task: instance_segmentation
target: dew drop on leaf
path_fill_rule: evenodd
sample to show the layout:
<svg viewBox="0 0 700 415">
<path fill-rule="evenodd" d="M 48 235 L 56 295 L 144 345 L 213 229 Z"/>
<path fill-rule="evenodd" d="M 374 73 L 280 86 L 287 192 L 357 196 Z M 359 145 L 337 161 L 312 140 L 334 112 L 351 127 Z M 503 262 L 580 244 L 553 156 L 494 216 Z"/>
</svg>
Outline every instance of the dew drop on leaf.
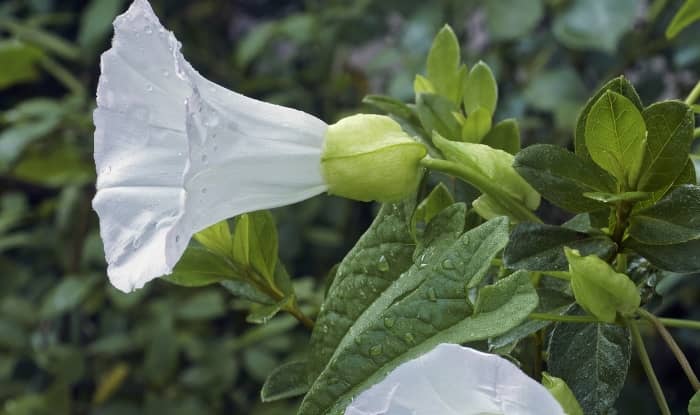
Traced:
<svg viewBox="0 0 700 415">
<path fill-rule="evenodd" d="M 383 352 L 383 348 L 382 345 L 375 345 L 369 348 L 369 354 L 374 357 L 380 356 Z"/>
<path fill-rule="evenodd" d="M 433 302 L 435 302 L 437 299 L 437 295 L 435 289 L 432 287 L 431 286 L 428 290 L 428 299 Z"/>
<path fill-rule="evenodd" d="M 389 265 L 387 260 L 385 256 L 383 254 L 379 259 L 378 265 L 378 269 L 382 272 L 387 272 L 389 269 Z"/>
<path fill-rule="evenodd" d="M 446 270 L 453 270 L 456 268 L 454 263 L 450 258 L 446 259 L 442 262 L 442 267 Z"/>
<path fill-rule="evenodd" d="M 384 326 L 388 329 L 392 328 L 394 326 L 395 322 L 395 318 L 389 316 L 384 318 Z"/>
</svg>

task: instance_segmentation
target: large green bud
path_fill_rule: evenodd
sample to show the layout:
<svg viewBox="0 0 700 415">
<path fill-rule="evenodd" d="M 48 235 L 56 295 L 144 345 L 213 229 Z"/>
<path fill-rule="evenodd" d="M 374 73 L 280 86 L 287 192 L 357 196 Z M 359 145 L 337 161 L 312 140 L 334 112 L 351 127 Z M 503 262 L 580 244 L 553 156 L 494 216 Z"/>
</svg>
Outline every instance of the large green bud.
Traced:
<svg viewBox="0 0 700 415">
<path fill-rule="evenodd" d="M 386 116 L 367 114 L 358 114 L 343 119 L 328 127 L 321 157 L 321 169 L 330 194 L 357 200 L 388 202 L 400 200 L 415 191 L 421 178 L 423 169 L 419 165 L 420 160 L 425 157 L 427 150 L 403 131 L 398 123 Z"/>
</svg>

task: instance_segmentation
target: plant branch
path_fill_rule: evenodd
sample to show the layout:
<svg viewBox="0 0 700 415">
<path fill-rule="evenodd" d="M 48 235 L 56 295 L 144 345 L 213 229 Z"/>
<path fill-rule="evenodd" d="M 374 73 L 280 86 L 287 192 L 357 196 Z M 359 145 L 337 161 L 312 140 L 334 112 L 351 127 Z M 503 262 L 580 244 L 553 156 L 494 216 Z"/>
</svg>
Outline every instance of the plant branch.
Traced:
<svg viewBox="0 0 700 415">
<path fill-rule="evenodd" d="M 654 395 L 662 415 L 672 415 L 662 390 L 661 386 L 655 373 L 648 354 L 644 345 L 642 337 L 636 324 L 625 319 L 625 323 L 630 330 L 632 335 L 632 339 L 637 351 L 640 361 L 650 383 Z"/>
<path fill-rule="evenodd" d="M 664 326 L 660 320 L 653 314 L 641 308 L 638 311 L 639 315 L 649 321 L 656 329 L 673 353 L 680 365 L 693 388 L 696 391 L 700 390 L 700 383 L 687 358 L 668 330 Z"/>
<path fill-rule="evenodd" d="M 685 328 L 689 329 L 700 330 L 700 321 L 689 320 L 668 318 L 656 317 L 660 322 L 666 326 L 670 327 L 679 328 Z"/>
<path fill-rule="evenodd" d="M 685 102 L 686 104 L 691 105 L 695 103 L 700 97 L 700 81 L 698 81 L 698 82 L 693 89 L 689 94 L 686 99 Z"/>
</svg>

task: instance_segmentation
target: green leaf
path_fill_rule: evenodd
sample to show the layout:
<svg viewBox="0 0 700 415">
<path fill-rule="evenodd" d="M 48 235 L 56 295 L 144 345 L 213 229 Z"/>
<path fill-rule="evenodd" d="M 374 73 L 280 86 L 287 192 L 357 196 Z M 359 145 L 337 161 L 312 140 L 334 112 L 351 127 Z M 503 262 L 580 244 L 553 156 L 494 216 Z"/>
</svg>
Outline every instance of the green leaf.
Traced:
<svg viewBox="0 0 700 415">
<path fill-rule="evenodd" d="M 583 410 L 573 394 L 573 393 L 564 380 L 560 378 L 552 376 L 546 372 L 542 372 L 542 383 L 555 398 L 559 403 L 564 411 L 568 415 L 584 415 Z"/>
<path fill-rule="evenodd" d="M 432 132 L 436 131 L 441 135 L 450 139 L 457 140 L 461 137 L 461 126 L 454 114 L 459 113 L 459 108 L 453 103 L 447 99 L 441 96 L 433 94 L 420 94 L 417 99 L 417 109 L 420 120 L 427 133 L 432 136 Z"/>
<path fill-rule="evenodd" d="M 460 343 L 484 339 L 502 333 L 521 322 L 537 304 L 537 297 L 526 272 L 516 273 L 480 290 L 474 308 L 469 303 L 467 289 L 475 280 L 480 281 L 490 266 L 490 262 L 507 241 L 507 219 L 498 218 L 470 231 L 452 243 L 451 249 L 441 249 L 429 260 L 415 265 L 375 302 L 352 327 L 348 335 L 322 373 L 312 385 L 299 410 L 299 414 L 311 415 L 322 414 L 341 414 L 352 397 L 373 384 L 387 372 L 405 361 L 420 355 L 440 343 Z"/>
<path fill-rule="evenodd" d="M 456 104 L 459 103 L 460 92 L 459 90 L 460 82 L 458 70 L 461 58 L 460 46 L 456 36 L 452 29 L 449 25 L 445 25 L 438 33 L 434 39 L 427 58 L 427 78 L 435 88 L 435 92 L 440 95 L 446 97 Z"/>
<path fill-rule="evenodd" d="M 279 312 L 294 303 L 294 297 L 290 296 L 274 304 L 265 304 L 255 305 L 246 318 L 246 321 L 253 324 L 265 324 Z"/>
<path fill-rule="evenodd" d="M 587 192 L 583 193 L 583 197 L 609 205 L 614 205 L 621 201 L 630 202 L 638 202 L 648 200 L 653 196 L 652 193 L 646 192 L 640 192 L 635 192 L 614 193 L 598 192 Z"/>
<path fill-rule="evenodd" d="M 416 103 L 420 94 L 436 94 L 436 90 L 431 81 L 419 74 L 417 74 L 414 80 L 414 84 L 413 85 L 416 98 Z"/>
<path fill-rule="evenodd" d="M 640 304 L 641 300 L 639 291 L 634 283 L 627 275 L 615 272 L 609 264 L 596 256 L 582 256 L 578 251 L 565 247 L 564 251 L 569 262 L 569 269 L 571 277 L 571 284 L 574 295 L 578 304 L 601 321 L 612 323 L 616 320 L 618 312 L 627 315 L 636 311 Z"/>
<path fill-rule="evenodd" d="M 651 245 L 670 245 L 700 239 L 700 186 L 690 185 L 684 185 L 677 188 L 655 205 L 640 211 L 633 215 L 630 219 L 629 235 L 639 242 Z"/>
<path fill-rule="evenodd" d="M 700 392 L 696 392 L 693 396 L 689 402 L 688 407 L 688 411 L 689 415 L 700 415 Z"/>
<path fill-rule="evenodd" d="M 278 27 L 274 22 L 267 22 L 255 25 L 251 31 L 247 33 L 241 41 L 237 43 L 236 56 L 236 61 L 239 66 L 243 68 L 247 67 L 264 49 L 276 34 Z"/>
<path fill-rule="evenodd" d="M 205 247 L 212 252 L 226 258 L 231 258 L 233 253 L 233 240 L 227 220 L 223 220 L 195 234 L 194 238 Z"/>
<path fill-rule="evenodd" d="M 83 13 L 81 19 L 81 23 L 78 35 L 78 44 L 85 49 L 92 49 L 99 46 L 100 42 L 103 42 L 112 29 L 112 23 L 123 7 L 124 0 L 92 0 Z"/>
<path fill-rule="evenodd" d="M 470 71 L 465 83 L 463 92 L 464 106 L 466 111 L 469 115 L 481 108 L 486 109 L 491 116 L 495 111 L 497 105 L 498 95 L 497 83 L 489 66 L 480 60 Z"/>
<path fill-rule="evenodd" d="M 261 389 L 261 400 L 266 403 L 291 398 L 305 394 L 308 390 L 309 386 L 306 371 L 308 364 L 307 360 L 296 360 L 284 364 L 274 370 L 267 378 Z"/>
<path fill-rule="evenodd" d="M 326 364 L 352 324 L 377 298 L 388 287 L 406 270 L 411 266 L 415 245 L 410 226 L 411 219 L 416 202 L 410 201 L 394 204 L 384 204 L 372 224 L 344 259 L 339 266 L 336 275 L 317 318 L 310 342 L 310 355 L 315 357 L 309 361 L 309 371 L 312 376 L 318 375 Z"/>
<path fill-rule="evenodd" d="M 278 239 L 276 226 L 273 217 L 269 211 L 259 211 L 241 215 L 237 218 L 233 240 L 233 258 L 238 263 L 249 266 L 267 280 L 271 285 L 275 286 L 274 277 L 278 259 Z"/>
<path fill-rule="evenodd" d="M 689 184 L 693 185 L 697 184 L 695 166 L 692 159 L 689 157 L 686 161 L 683 169 L 674 180 L 672 183 L 652 193 L 651 198 L 642 202 L 636 204 L 634 208 L 638 210 L 652 206 L 664 197 L 670 192 L 674 190 L 680 186 Z"/>
<path fill-rule="evenodd" d="M 433 136 L 434 144 L 444 153 L 446 159 L 460 164 L 462 168 L 469 170 L 486 182 L 497 183 L 499 188 L 515 200 L 521 203 L 530 210 L 535 210 L 539 206 L 540 196 L 513 168 L 513 155 L 482 144 L 470 143 L 460 143 L 447 140 L 439 136 Z M 484 189 L 477 183 L 471 183 L 488 195 L 488 189 Z"/>
<path fill-rule="evenodd" d="M 554 36 L 564 45 L 573 49 L 593 49 L 611 53 L 615 51 L 619 40 L 625 32 L 632 29 L 636 16 L 638 4 L 636 0 L 574 0 L 572 5 L 563 13 L 557 15 L 553 23 Z"/>
<path fill-rule="evenodd" d="M 496 149 L 502 150 L 514 155 L 520 151 L 521 143 L 520 133 L 516 119 L 506 119 L 497 123 L 488 133 L 481 142 L 484 144 Z"/>
<path fill-rule="evenodd" d="M 517 39 L 528 34 L 532 31 L 543 16 L 544 8 L 541 0 L 488 0 L 483 2 L 485 7 L 487 28 L 494 40 L 510 40 Z"/>
<path fill-rule="evenodd" d="M 183 255 L 176 265 L 172 273 L 161 278 L 174 284 L 187 287 L 199 287 L 219 282 L 227 279 L 242 278 L 242 274 L 233 267 L 232 263 L 225 258 L 207 249 L 200 247 L 191 245 L 185 251 Z"/>
<path fill-rule="evenodd" d="M 545 198 L 554 204 L 569 211 L 578 213 L 599 210 L 607 208 L 604 204 L 582 197 L 584 192 L 610 192 L 615 191 L 615 179 L 591 161 L 581 158 L 565 149 L 555 145 L 537 144 L 522 150 L 515 157 L 513 167 L 523 177 Z"/>
<path fill-rule="evenodd" d="M 408 120 L 417 119 L 417 117 L 413 109 L 403 102 L 388 96 L 376 95 L 366 95 L 362 102 L 372 106 L 384 112 L 389 115 L 392 115 L 408 121 Z"/>
<path fill-rule="evenodd" d="M 557 128 L 568 130 L 574 125 L 578 113 L 586 98 L 587 88 L 574 68 L 567 66 L 562 67 L 536 73 L 528 84 L 523 94 L 525 101 L 533 108 L 538 110 L 553 113 Z"/>
<path fill-rule="evenodd" d="M 628 238 L 624 244 L 625 248 L 631 249 L 645 258 L 654 265 L 664 270 L 680 273 L 692 273 L 700 271 L 700 255 L 697 254 L 700 252 L 700 241 L 698 239 L 676 244 L 666 245 L 654 245 L 642 243 L 637 241 L 633 238 Z"/>
<path fill-rule="evenodd" d="M 193 295 L 187 298 L 179 304 L 175 312 L 175 316 L 179 319 L 192 321 L 205 320 L 211 320 L 225 314 L 226 310 L 226 305 L 221 290 L 205 289 L 197 292 Z"/>
<path fill-rule="evenodd" d="M 479 107 L 476 110 L 469 114 L 462 127 L 461 137 L 463 141 L 474 143 L 479 143 L 491 129 L 492 121 L 492 116 L 486 109 Z"/>
<path fill-rule="evenodd" d="M 631 356 L 631 337 L 628 329 L 619 326 L 600 323 L 589 324 L 569 323 L 557 323 L 550 337 L 547 360 L 549 373 L 564 380 L 574 393 L 585 414 L 598 415 L 608 415 L 625 383 Z"/>
<path fill-rule="evenodd" d="M 40 49 L 25 44 L 17 40 L 4 40 L 0 42 L 0 62 L 4 62 L 0 71 L 0 90 L 4 89 L 19 83 L 32 81 L 39 76 L 37 65 L 44 54 Z"/>
<path fill-rule="evenodd" d="M 13 176 L 22 180 L 50 187 L 59 187 L 71 184 L 87 184 L 95 181 L 95 165 L 87 161 L 80 150 L 76 147 L 65 145 L 49 151 L 26 152 L 11 172 Z"/>
<path fill-rule="evenodd" d="M 640 174 L 646 150 L 646 128 L 644 120 L 641 114 L 629 99 L 613 91 L 606 91 L 591 108 L 586 124 L 585 137 L 586 146 L 593 161 L 616 177 L 619 183 L 627 189 L 636 189 Z"/>
<path fill-rule="evenodd" d="M 586 147 L 585 134 L 586 126 L 590 112 L 593 106 L 600 98 L 604 94 L 608 91 L 612 91 L 622 95 L 629 99 L 639 111 L 643 111 L 643 105 L 634 87 L 624 76 L 620 76 L 609 81 L 599 89 L 597 93 L 589 100 L 577 119 L 575 134 L 575 152 L 577 156 L 587 159 L 591 159 L 589 153 Z"/>
<path fill-rule="evenodd" d="M 643 115 L 648 131 L 646 153 L 644 163 L 644 171 L 640 179 L 638 189 L 646 191 L 655 191 L 668 186 L 675 180 L 684 168 L 693 141 L 694 115 L 689 106 L 680 101 L 664 101 L 650 106 L 643 111 Z"/>
<path fill-rule="evenodd" d="M 87 296 L 92 288 L 96 285 L 99 280 L 93 276 L 70 276 L 64 278 L 48 293 L 44 299 L 39 312 L 42 319 L 50 319 L 58 316 L 77 307 Z"/>
<path fill-rule="evenodd" d="M 678 11 L 666 29 L 666 37 L 670 39 L 674 37 L 686 27 L 700 19 L 700 0 L 687 0 Z"/>
<path fill-rule="evenodd" d="M 242 280 L 222 280 L 220 285 L 237 297 L 250 301 L 254 303 L 272 305 L 276 304 L 277 301 L 258 289 L 249 282 Z"/>
<path fill-rule="evenodd" d="M 564 253 L 564 246 L 579 250 L 584 255 L 596 255 L 609 260 L 615 255 L 617 248 L 616 244 L 604 234 L 592 235 L 557 226 L 528 223 L 523 223 L 515 226 L 503 255 L 504 265 L 511 269 L 521 269 L 531 271 L 564 271 L 568 269 L 568 262 Z"/>
<path fill-rule="evenodd" d="M 424 200 L 420 202 L 416 208 L 411 221 L 411 228 L 415 235 L 417 225 L 421 223 L 425 225 L 429 223 L 436 215 L 446 208 L 454 204 L 454 200 L 448 189 L 443 183 L 439 183 Z"/>
</svg>

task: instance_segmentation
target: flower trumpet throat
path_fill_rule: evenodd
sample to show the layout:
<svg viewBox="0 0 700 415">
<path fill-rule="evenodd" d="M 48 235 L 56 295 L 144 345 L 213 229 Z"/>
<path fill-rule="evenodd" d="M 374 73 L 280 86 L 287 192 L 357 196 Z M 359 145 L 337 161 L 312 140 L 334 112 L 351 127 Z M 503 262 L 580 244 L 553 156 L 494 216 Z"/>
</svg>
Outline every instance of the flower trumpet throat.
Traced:
<svg viewBox="0 0 700 415">
<path fill-rule="evenodd" d="M 426 156 L 427 149 L 404 132 L 397 122 L 386 116 L 367 114 L 359 114 L 342 119 L 327 128 L 321 156 L 321 170 L 330 194 L 363 201 L 391 202 L 404 198 L 416 190 L 422 176 L 423 170 L 419 164 L 420 160 Z"/>
</svg>

